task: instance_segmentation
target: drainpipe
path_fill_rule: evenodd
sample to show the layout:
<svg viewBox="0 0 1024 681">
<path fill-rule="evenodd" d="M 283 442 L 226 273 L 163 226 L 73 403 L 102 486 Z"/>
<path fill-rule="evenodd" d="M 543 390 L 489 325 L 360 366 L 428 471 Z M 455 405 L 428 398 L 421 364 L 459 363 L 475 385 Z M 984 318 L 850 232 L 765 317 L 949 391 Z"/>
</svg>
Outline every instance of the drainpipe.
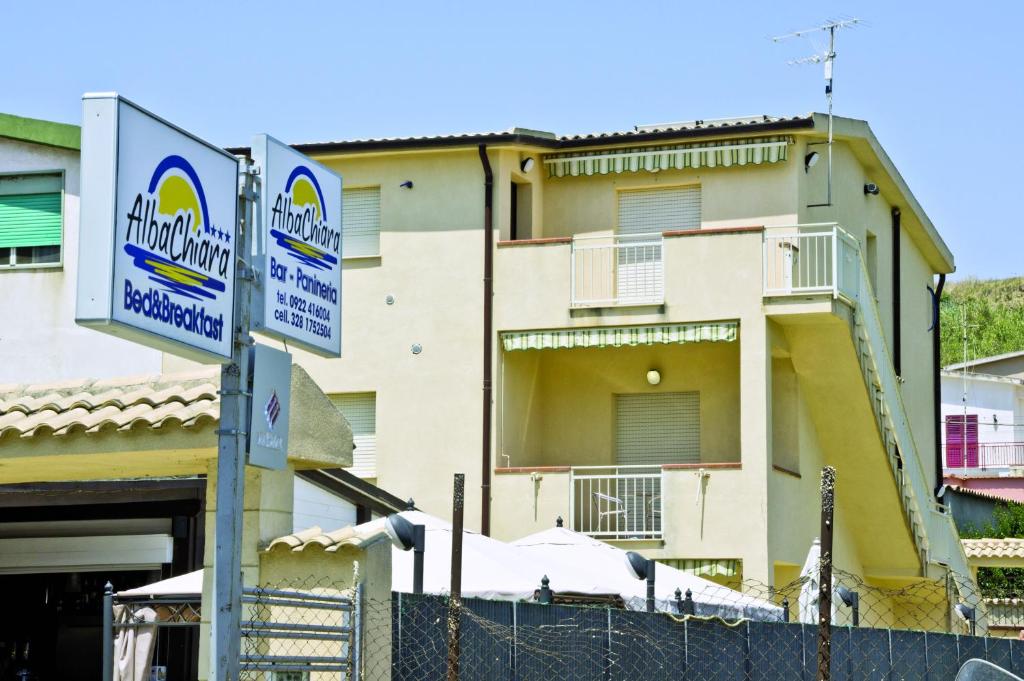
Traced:
<svg viewBox="0 0 1024 681">
<path fill-rule="evenodd" d="M 940 371 L 941 367 L 940 356 L 941 349 L 940 344 L 941 332 L 940 304 L 942 292 L 946 278 L 945 274 L 940 273 L 937 286 L 932 293 L 933 309 L 932 340 L 933 362 L 933 414 L 935 449 L 936 482 L 935 493 L 939 503 L 944 503 L 939 493 L 943 484 L 943 463 L 941 437 L 941 392 Z"/>
<path fill-rule="evenodd" d="M 481 535 L 490 536 L 491 496 L 491 451 L 492 409 L 492 346 L 493 324 L 493 175 L 485 144 L 480 144 L 478 150 L 484 173 L 484 259 L 483 342 L 482 455 L 482 474 Z"/>
<path fill-rule="evenodd" d="M 893 333 L 894 345 L 893 350 L 895 371 L 898 376 L 902 376 L 901 361 L 901 255 L 900 247 L 901 243 L 901 210 L 894 206 L 891 210 L 892 236 L 892 277 Z"/>
</svg>

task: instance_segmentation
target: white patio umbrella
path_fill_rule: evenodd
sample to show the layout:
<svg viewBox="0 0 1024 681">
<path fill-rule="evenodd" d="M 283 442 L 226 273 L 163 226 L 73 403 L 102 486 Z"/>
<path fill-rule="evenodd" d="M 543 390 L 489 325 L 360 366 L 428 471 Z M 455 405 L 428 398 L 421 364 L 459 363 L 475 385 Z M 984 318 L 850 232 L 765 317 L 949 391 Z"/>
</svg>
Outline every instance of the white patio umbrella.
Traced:
<svg viewBox="0 0 1024 681">
<path fill-rule="evenodd" d="M 815 538 L 811 546 L 800 574 L 802 584 L 799 599 L 799 622 L 807 624 L 817 624 L 819 615 L 820 573 L 821 550 L 819 538 Z M 833 594 L 831 604 L 832 615 L 831 620 L 833 624 L 838 623 L 838 602 L 839 598 L 836 592 L 836 586 L 833 574 Z"/>
<path fill-rule="evenodd" d="M 615 593 L 621 595 L 627 607 L 634 610 L 644 610 L 646 606 L 646 583 L 633 577 L 626 566 L 626 551 L 567 528 L 556 527 L 516 540 L 511 544 L 531 556 L 530 564 L 542 565 L 551 582 L 551 588 L 556 592 L 576 593 L 585 588 L 603 593 Z M 675 612 L 675 590 L 691 591 L 697 615 L 717 615 L 732 619 L 747 617 L 752 619 L 776 621 L 782 619 L 782 609 L 770 601 L 750 596 L 658 562 L 655 568 L 655 608 L 660 611 Z"/>
</svg>

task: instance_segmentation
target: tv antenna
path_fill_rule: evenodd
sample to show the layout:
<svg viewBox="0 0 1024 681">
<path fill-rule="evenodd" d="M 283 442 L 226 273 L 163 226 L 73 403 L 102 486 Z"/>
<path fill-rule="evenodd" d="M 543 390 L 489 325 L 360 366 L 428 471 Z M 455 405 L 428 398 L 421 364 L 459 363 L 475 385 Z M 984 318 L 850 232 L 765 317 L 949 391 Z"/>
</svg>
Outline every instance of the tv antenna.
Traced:
<svg viewBox="0 0 1024 681">
<path fill-rule="evenodd" d="M 827 201 L 823 204 L 812 204 L 808 207 L 824 207 L 832 205 L 832 179 L 833 171 L 832 156 L 833 134 L 833 63 L 836 57 L 835 48 L 835 36 L 838 29 L 851 28 L 864 22 L 857 18 L 850 18 L 836 21 L 830 21 L 821 25 L 783 35 L 773 37 L 772 41 L 776 43 L 795 38 L 807 37 L 824 32 L 828 32 L 828 47 L 824 50 L 812 55 L 787 62 L 788 65 L 819 64 L 824 63 L 825 91 L 828 115 L 827 150 Z"/>
</svg>

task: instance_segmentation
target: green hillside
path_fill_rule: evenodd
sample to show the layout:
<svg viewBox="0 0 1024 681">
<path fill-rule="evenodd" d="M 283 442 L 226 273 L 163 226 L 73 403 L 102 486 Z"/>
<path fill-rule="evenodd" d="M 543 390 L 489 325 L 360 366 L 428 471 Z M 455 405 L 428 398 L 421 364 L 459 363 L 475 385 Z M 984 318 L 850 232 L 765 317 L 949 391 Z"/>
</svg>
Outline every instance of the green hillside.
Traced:
<svg viewBox="0 0 1024 681">
<path fill-rule="evenodd" d="M 942 323 L 941 356 L 943 367 L 963 360 L 962 334 L 964 321 L 963 316 L 966 309 L 968 329 L 968 359 L 1024 350 L 1024 277 L 990 280 L 969 279 L 945 285 L 940 311 Z"/>
</svg>

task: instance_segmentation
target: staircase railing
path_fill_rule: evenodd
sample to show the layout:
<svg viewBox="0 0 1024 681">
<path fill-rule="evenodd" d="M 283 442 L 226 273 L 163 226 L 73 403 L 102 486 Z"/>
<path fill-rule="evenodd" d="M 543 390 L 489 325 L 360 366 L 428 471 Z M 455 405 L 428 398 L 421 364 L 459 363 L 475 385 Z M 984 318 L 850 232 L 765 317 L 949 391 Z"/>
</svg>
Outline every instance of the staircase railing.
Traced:
<svg viewBox="0 0 1024 681">
<path fill-rule="evenodd" d="M 949 514 L 932 500 L 932 493 L 909 422 L 900 384 L 886 343 L 880 315 L 860 248 L 856 250 L 857 288 L 843 291 L 845 296 L 853 299 L 856 325 L 855 336 L 863 372 L 881 435 L 904 502 L 904 508 L 920 551 L 924 568 L 931 562 L 941 563 L 964 578 L 955 581 L 962 598 L 973 606 L 980 605 L 980 594 L 972 586 L 970 569 L 956 529 Z"/>
</svg>

